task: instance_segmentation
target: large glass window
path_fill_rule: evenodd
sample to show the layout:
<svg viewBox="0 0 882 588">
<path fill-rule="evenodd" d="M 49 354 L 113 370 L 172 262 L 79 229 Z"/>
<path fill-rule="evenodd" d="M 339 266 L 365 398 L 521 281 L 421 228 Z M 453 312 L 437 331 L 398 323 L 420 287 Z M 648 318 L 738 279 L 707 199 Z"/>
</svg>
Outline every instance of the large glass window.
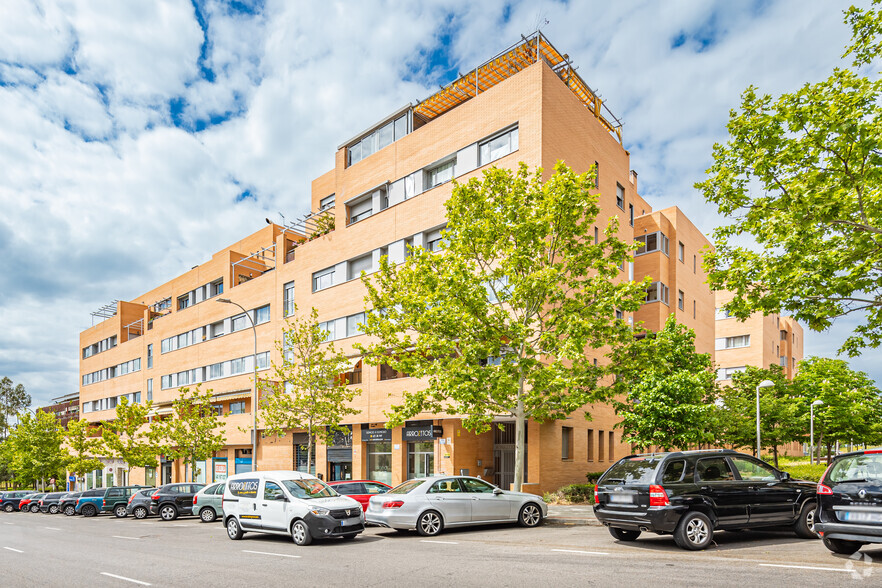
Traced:
<svg viewBox="0 0 882 588">
<path fill-rule="evenodd" d="M 356 143 L 348 147 L 347 151 L 349 160 L 348 164 L 351 165 L 398 140 L 408 133 L 407 115 L 406 114 L 393 121 L 388 123 L 364 137 Z"/>
<path fill-rule="evenodd" d="M 725 458 L 718 458 L 700 459 L 696 468 L 695 477 L 696 481 L 730 481 L 734 480 L 734 475 L 729 466 Z"/>
<path fill-rule="evenodd" d="M 412 442 L 408 443 L 408 452 L 407 456 L 408 462 L 408 479 L 428 477 L 434 474 L 434 442 L 430 441 L 426 442 Z"/>
<path fill-rule="evenodd" d="M 329 287 L 334 285 L 334 278 L 335 268 L 333 267 L 313 273 L 313 291 L 315 292 Z"/>
<path fill-rule="evenodd" d="M 668 304 L 668 300 L 669 290 L 667 286 L 660 282 L 654 282 L 648 287 L 645 300 L 647 302 L 663 302 L 664 304 Z"/>
<path fill-rule="evenodd" d="M 229 414 L 243 414 L 245 411 L 245 401 L 239 401 L 237 402 L 231 402 L 230 407 Z"/>
<path fill-rule="evenodd" d="M 284 316 L 287 317 L 294 314 L 294 292 L 295 294 L 294 282 L 290 282 L 284 285 L 283 298 L 283 302 Z"/>
<path fill-rule="evenodd" d="M 834 462 L 826 479 L 826 484 L 837 484 L 852 481 L 856 483 L 869 482 L 879 485 L 882 481 L 882 454 L 874 453 L 856 455 L 843 458 Z"/>
<path fill-rule="evenodd" d="M 254 311 L 255 315 L 255 324 L 261 324 L 270 321 L 270 305 L 265 305 L 265 306 L 258 308 Z"/>
<path fill-rule="evenodd" d="M 364 324 L 365 320 L 365 316 L 364 313 L 359 313 L 354 315 L 348 316 L 346 320 L 347 326 L 347 330 L 346 337 L 358 335 L 362 333 L 362 331 L 359 325 Z"/>
<path fill-rule="evenodd" d="M 715 339 L 715 349 L 720 350 L 734 348 L 746 347 L 750 346 L 750 334 L 746 335 L 720 338 Z"/>
<path fill-rule="evenodd" d="M 667 256 L 669 252 L 669 239 L 662 232 L 659 231 L 635 237 L 635 239 L 639 244 L 638 248 L 634 256 L 636 256 L 657 251 L 661 251 Z"/>
<path fill-rule="evenodd" d="M 518 149 L 518 129 L 515 128 L 510 131 L 484 142 L 479 145 L 480 165 L 485 165 L 502 157 L 509 154 Z"/>
<path fill-rule="evenodd" d="M 759 461 L 740 457 L 730 457 L 731 460 L 741 479 L 747 481 L 773 481 L 777 480 L 777 474 L 773 467 Z"/>
<path fill-rule="evenodd" d="M 368 470 L 367 474 L 369 479 L 390 484 L 392 479 L 392 450 L 390 442 L 382 442 L 380 443 L 367 443 Z"/>
</svg>

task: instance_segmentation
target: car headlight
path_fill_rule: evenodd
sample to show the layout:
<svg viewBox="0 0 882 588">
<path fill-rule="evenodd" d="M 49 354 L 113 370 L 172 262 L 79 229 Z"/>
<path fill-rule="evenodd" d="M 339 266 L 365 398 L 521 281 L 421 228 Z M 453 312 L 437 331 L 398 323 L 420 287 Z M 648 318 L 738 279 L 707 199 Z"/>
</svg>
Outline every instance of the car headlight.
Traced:
<svg viewBox="0 0 882 588">
<path fill-rule="evenodd" d="M 315 515 L 321 516 L 325 516 L 329 514 L 330 510 L 326 508 L 322 507 L 316 507 L 310 510 L 310 512 Z"/>
</svg>

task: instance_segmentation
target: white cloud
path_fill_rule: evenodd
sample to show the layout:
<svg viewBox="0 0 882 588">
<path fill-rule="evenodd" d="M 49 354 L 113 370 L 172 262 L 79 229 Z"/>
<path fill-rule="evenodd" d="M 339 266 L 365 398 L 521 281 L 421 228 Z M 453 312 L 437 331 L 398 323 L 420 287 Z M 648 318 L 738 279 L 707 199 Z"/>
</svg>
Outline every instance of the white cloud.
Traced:
<svg viewBox="0 0 882 588">
<path fill-rule="evenodd" d="M 580 66 L 579 72 L 625 123 L 624 136 L 644 195 L 658 208 L 678 204 L 707 232 L 719 222 L 692 187 L 708 166 L 711 144 L 724 139 L 727 115 L 748 83 L 775 94 L 824 76 L 836 63 L 849 34 L 839 15 L 848 3 L 761 2 L 709 3 L 703 1 L 606 3 L 450 2 L 344 2 L 298 3 L 270 0 L 255 14 L 215 0 L 199 4 L 205 32 L 190 1 L 61 0 L 0 2 L 0 291 L 0 373 L 24 383 L 40 403 L 76 388 L 78 332 L 91 324 L 88 312 L 114 298 L 129 299 L 197 264 L 228 243 L 261 227 L 263 218 L 281 210 L 288 218 L 307 211 L 311 179 L 332 168 L 335 146 L 398 107 L 434 92 L 448 66 L 465 72 L 541 25 L 551 40 Z M 851 328 L 838 326 L 829 336 L 806 335 L 807 350 L 832 354 Z M 247 188 L 257 197 L 236 203 L 236 196 Z M 432 69 L 425 61 L 434 54 L 440 63 Z"/>
</svg>

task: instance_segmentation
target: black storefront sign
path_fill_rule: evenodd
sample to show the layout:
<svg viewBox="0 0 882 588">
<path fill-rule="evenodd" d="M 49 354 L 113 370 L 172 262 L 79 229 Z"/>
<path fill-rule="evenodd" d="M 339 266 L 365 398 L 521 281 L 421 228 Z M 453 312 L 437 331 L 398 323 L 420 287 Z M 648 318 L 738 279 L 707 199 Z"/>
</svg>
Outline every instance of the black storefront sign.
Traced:
<svg viewBox="0 0 882 588">
<path fill-rule="evenodd" d="M 422 426 L 405 427 L 402 433 L 402 437 L 405 442 L 432 440 L 443 436 L 443 430 L 442 426 L 436 425 L 426 425 Z"/>
<path fill-rule="evenodd" d="M 361 438 L 362 442 L 392 442 L 392 430 L 383 428 L 373 429 L 368 429 L 362 428 L 361 431 L 362 436 Z"/>
</svg>

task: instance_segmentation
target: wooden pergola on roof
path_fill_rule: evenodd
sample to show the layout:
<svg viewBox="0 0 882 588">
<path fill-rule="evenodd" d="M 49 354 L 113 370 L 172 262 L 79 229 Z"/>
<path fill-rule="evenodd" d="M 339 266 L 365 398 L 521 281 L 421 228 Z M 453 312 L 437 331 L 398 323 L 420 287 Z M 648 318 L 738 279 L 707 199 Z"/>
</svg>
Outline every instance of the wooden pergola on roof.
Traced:
<svg viewBox="0 0 882 588">
<path fill-rule="evenodd" d="M 428 122 L 492 87 L 542 59 L 561 79 L 609 132 L 615 135 L 620 143 L 622 142 L 621 123 L 603 103 L 599 97 L 577 73 L 568 56 L 559 52 L 540 31 L 537 31 L 466 74 L 462 75 L 436 93 L 422 101 L 413 108 L 413 113 Z"/>
</svg>

